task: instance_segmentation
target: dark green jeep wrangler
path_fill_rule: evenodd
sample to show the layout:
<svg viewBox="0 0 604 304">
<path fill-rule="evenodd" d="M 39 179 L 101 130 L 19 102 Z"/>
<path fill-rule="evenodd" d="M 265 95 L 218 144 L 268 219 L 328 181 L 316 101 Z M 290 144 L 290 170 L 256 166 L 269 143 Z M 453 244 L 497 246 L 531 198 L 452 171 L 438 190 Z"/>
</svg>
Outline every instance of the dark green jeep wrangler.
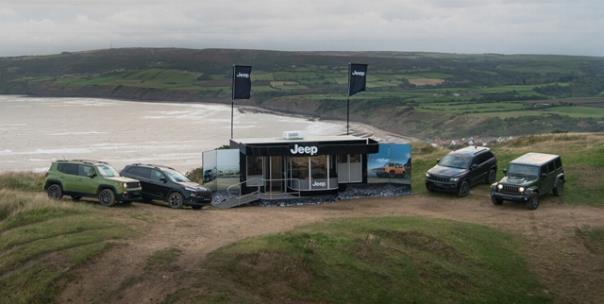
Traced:
<svg viewBox="0 0 604 304">
<path fill-rule="evenodd" d="M 551 193 L 559 197 L 562 194 L 565 181 L 565 175 L 560 157 L 561 156 L 541 153 L 528 153 L 510 162 L 507 170 L 504 170 L 505 177 L 498 182 L 491 185 L 491 199 L 494 205 L 501 205 L 504 200 L 522 202 L 526 204 L 527 208 L 533 210 L 538 208 L 539 204 L 539 197 L 546 194 Z"/>
</svg>

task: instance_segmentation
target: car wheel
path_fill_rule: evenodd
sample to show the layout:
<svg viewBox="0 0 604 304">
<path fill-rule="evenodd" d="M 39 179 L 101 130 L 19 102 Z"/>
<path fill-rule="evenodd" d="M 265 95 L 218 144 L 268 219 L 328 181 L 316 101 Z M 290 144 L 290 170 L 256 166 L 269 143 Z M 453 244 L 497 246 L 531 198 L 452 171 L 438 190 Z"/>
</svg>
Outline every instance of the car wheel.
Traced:
<svg viewBox="0 0 604 304">
<path fill-rule="evenodd" d="M 115 193 L 110 189 L 104 189 L 100 191 L 98 195 L 98 199 L 101 205 L 108 207 L 115 205 L 116 201 Z"/>
<path fill-rule="evenodd" d="M 503 199 L 502 199 L 498 197 L 493 196 L 492 195 L 491 200 L 494 205 L 502 205 L 503 203 Z"/>
<path fill-rule="evenodd" d="M 534 210 L 538 208 L 539 206 L 539 198 L 538 194 L 533 194 L 529 199 L 526 204 L 528 209 L 530 210 Z"/>
<path fill-rule="evenodd" d="M 563 194 L 564 188 L 564 184 L 565 184 L 564 180 L 560 179 L 558 179 L 555 186 L 553 190 L 553 194 L 556 196 L 560 196 Z"/>
<path fill-rule="evenodd" d="M 470 191 L 470 186 L 468 182 L 468 181 L 463 180 L 465 181 L 462 181 L 458 189 L 458 196 L 460 197 L 464 197 L 468 195 Z"/>
<path fill-rule="evenodd" d="M 202 209 L 202 206 L 190 206 L 193 208 L 191 209 L 198 210 Z"/>
<path fill-rule="evenodd" d="M 82 197 L 83 196 L 71 196 L 72 200 L 76 202 L 80 201 Z"/>
<path fill-rule="evenodd" d="M 487 177 L 486 183 L 489 184 L 491 184 L 495 182 L 496 180 L 496 171 L 495 169 L 491 169 L 488 174 Z"/>
<path fill-rule="evenodd" d="M 168 197 L 168 203 L 170 207 L 174 209 L 178 209 L 182 208 L 184 200 L 184 198 L 182 194 L 178 192 L 172 192 Z"/>
<path fill-rule="evenodd" d="M 59 184 L 51 184 L 47 189 L 47 194 L 49 199 L 58 200 L 59 200 L 63 197 L 63 193 L 62 188 Z"/>
</svg>

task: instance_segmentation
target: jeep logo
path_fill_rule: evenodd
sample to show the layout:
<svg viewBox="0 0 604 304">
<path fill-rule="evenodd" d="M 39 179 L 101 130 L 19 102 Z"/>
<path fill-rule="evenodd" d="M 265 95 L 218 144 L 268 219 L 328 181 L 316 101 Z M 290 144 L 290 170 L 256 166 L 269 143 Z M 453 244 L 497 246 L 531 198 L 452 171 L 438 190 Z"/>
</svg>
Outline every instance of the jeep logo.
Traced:
<svg viewBox="0 0 604 304">
<path fill-rule="evenodd" d="M 315 181 L 312 183 L 312 187 L 325 187 L 327 186 L 326 182 L 323 182 Z"/>
<path fill-rule="evenodd" d="M 354 70 L 352 73 L 352 76 L 361 76 L 361 77 L 365 76 L 365 72 L 361 71 Z"/>
<path fill-rule="evenodd" d="M 236 76 L 238 78 L 248 78 L 250 77 L 249 73 L 243 73 L 239 72 Z"/>
<path fill-rule="evenodd" d="M 297 155 L 295 154 L 301 154 L 316 155 L 318 152 L 318 147 L 316 146 L 300 146 L 297 144 L 296 143 L 292 149 L 290 149 L 291 154 Z"/>
</svg>

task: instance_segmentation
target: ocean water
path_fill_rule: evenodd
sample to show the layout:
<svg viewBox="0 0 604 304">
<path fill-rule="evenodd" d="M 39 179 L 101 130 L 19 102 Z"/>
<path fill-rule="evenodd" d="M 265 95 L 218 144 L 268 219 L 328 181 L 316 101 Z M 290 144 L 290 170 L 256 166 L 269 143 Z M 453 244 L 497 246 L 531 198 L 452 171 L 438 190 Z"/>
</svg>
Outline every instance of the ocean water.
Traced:
<svg viewBox="0 0 604 304">
<path fill-rule="evenodd" d="M 184 172 L 201 166 L 202 152 L 227 144 L 230 137 L 230 106 L 212 104 L 142 102 L 86 98 L 42 98 L 6 95 L 0 95 L 0 171 L 32 171 L 39 172 L 47 170 L 53 160 L 62 159 L 90 159 L 107 161 L 119 170 L 127 164 L 138 162 L 168 165 Z M 313 121 L 301 118 L 261 113 L 241 112 L 235 110 L 234 138 L 263 137 L 279 137 L 283 131 L 300 130 L 309 135 L 335 135 L 345 131 L 345 125 L 332 122 Z"/>
</svg>

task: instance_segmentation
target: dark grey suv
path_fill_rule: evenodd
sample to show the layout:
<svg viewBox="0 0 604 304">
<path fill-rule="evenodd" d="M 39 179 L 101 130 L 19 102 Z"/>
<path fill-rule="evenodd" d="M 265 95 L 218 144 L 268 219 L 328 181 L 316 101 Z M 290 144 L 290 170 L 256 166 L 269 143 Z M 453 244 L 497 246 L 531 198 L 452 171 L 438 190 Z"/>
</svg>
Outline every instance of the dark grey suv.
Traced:
<svg viewBox="0 0 604 304">
<path fill-rule="evenodd" d="M 138 179 L 142 187 L 142 197 L 144 202 L 150 202 L 153 200 L 159 200 L 167 202 L 171 208 L 181 208 L 186 205 L 190 206 L 194 209 L 199 209 L 204 205 L 211 203 L 212 199 L 212 195 L 210 191 L 197 183 L 191 181 L 181 173 L 169 167 L 144 164 L 133 164 L 125 167 L 120 173 L 123 176 Z"/>
<path fill-rule="evenodd" d="M 556 155 L 539 153 L 528 153 L 510 162 L 509 166 L 504 172 L 506 176 L 501 179 L 498 183 L 494 183 L 491 187 L 491 200 L 496 205 L 501 205 L 504 200 L 522 202 L 526 204 L 527 208 L 533 210 L 538 208 L 540 195 L 551 193 L 559 197 L 563 193 L 565 181 L 565 175 L 560 156 Z"/>
<path fill-rule="evenodd" d="M 475 146 L 470 146 L 451 152 L 437 162 L 437 164 L 426 172 L 426 178 L 425 183 L 427 190 L 431 192 L 435 191 L 450 192 L 456 193 L 459 196 L 467 196 L 471 187 L 478 184 L 483 183 L 491 184 L 496 180 L 497 164 L 496 157 L 487 147 Z"/>
</svg>

